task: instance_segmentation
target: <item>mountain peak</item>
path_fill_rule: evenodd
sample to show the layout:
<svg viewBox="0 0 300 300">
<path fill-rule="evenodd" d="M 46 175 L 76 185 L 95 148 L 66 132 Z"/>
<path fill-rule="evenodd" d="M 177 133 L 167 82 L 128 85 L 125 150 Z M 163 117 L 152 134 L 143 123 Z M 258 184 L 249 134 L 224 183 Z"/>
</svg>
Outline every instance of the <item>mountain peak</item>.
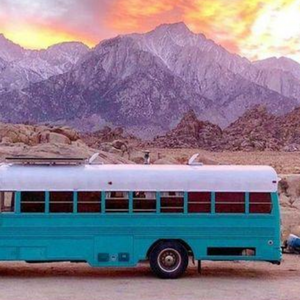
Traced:
<svg viewBox="0 0 300 300">
<path fill-rule="evenodd" d="M 273 64 L 275 63 L 276 65 L 289 63 L 289 64 L 293 63 L 294 64 L 299 64 L 299 63 L 292 59 L 284 56 L 278 57 L 273 56 L 265 59 L 259 60 L 254 62 L 254 64 L 259 65 Z"/>
<path fill-rule="evenodd" d="M 84 54 L 88 52 L 89 51 L 89 47 L 83 43 L 81 42 L 65 42 L 57 44 L 51 46 L 46 50 L 44 50 L 44 52 L 55 53 L 64 53 L 72 55 L 70 54 L 72 53 L 80 53 Z"/>
<path fill-rule="evenodd" d="M 176 23 L 170 23 L 162 24 L 156 27 L 153 31 L 161 31 L 161 30 L 165 31 L 169 31 L 174 32 L 186 34 L 189 33 L 189 34 L 192 33 L 184 22 L 178 22 Z"/>
<path fill-rule="evenodd" d="M 12 61 L 20 58 L 23 57 L 25 50 L 20 46 L 11 41 L 4 36 L 4 34 L 0 34 L 0 57 L 6 61 Z"/>
<path fill-rule="evenodd" d="M 13 42 L 6 38 L 4 34 L 2 33 L 0 33 L 0 43 L 1 45 L 5 43 L 6 44 L 15 44 Z"/>
<path fill-rule="evenodd" d="M 267 70 L 279 70 L 291 73 L 295 78 L 299 78 L 300 76 L 300 64 L 294 60 L 290 58 L 281 56 L 283 57 L 272 57 L 254 62 L 254 65 L 260 69 Z"/>
</svg>

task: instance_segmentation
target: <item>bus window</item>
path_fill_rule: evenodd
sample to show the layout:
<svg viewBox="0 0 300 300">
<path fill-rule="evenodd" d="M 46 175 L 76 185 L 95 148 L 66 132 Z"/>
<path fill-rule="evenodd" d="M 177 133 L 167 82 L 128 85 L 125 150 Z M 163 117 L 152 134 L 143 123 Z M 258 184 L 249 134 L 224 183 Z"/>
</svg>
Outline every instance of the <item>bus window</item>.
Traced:
<svg viewBox="0 0 300 300">
<path fill-rule="evenodd" d="M 137 192 L 133 192 L 133 212 L 138 213 L 151 213 L 156 212 L 156 193 L 154 192 L 143 192 L 139 191 Z"/>
<path fill-rule="evenodd" d="M 3 213 L 10 212 L 14 212 L 14 192 L 0 192 L 0 196 L 1 212 Z"/>
<path fill-rule="evenodd" d="M 21 212 L 24 213 L 41 213 L 45 212 L 45 192 L 21 192 Z"/>
<path fill-rule="evenodd" d="M 183 213 L 184 209 L 184 199 L 183 192 L 162 192 L 161 195 L 161 212 L 164 213 Z"/>
<path fill-rule="evenodd" d="M 105 211 L 108 213 L 128 213 L 129 211 L 129 201 L 128 192 L 121 192 L 117 191 L 119 192 L 107 192 L 106 195 L 106 204 L 105 202 L 106 207 Z"/>
<path fill-rule="evenodd" d="M 211 211 L 211 193 L 209 192 L 189 192 L 188 195 L 188 212 L 191 213 L 210 213 Z"/>
<path fill-rule="evenodd" d="M 53 213 L 72 213 L 73 211 L 73 192 L 50 192 L 50 212 Z"/>
<path fill-rule="evenodd" d="M 215 195 L 215 209 L 216 213 L 245 213 L 245 193 L 237 192 L 217 192 Z"/>
<path fill-rule="evenodd" d="M 78 192 L 78 201 L 77 212 L 80 213 L 97 213 L 101 212 L 101 192 Z"/>
<path fill-rule="evenodd" d="M 271 193 L 250 193 L 250 203 L 249 212 L 252 213 L 268 214 L 271 213 L 272 209 Z"/>
</svg>

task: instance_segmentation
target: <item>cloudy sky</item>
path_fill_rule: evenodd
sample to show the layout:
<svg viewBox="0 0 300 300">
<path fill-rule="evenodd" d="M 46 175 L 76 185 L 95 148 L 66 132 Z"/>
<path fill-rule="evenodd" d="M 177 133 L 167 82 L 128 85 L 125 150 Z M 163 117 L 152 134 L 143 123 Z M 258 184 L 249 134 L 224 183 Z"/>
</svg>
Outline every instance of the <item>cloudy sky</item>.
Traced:
<svg viewBox="0 0 300 300">
<path fill-rule="evenodd" d="M 300 61 L 300 0 L 267 0 L 263 1 L 255 0 L 0 0 L 0 32 L 13 41 L 27 48 L 36 49 L 45 48 L 58 42 L 78 40 L 92 46 L 104 39 L 112 37 L 118 34 L 149 31 L 159 24 L 184 21 L 191 30 L 197 33 L 201 32 L 229 50 L 247 57 L 252 60 L 273 56 L 287 56 Z"/>
</svg>

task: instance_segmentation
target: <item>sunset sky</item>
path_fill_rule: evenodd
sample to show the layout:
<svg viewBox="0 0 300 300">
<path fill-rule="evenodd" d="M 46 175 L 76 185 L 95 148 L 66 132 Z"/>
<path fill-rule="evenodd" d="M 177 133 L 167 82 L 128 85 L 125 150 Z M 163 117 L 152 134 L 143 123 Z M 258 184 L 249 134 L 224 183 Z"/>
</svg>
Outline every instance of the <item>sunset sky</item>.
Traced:
<svg viewBox="0 0 300 300">
<path fill-rule="evenodd" d="M 149 31 L 159 24 L 184 21 L 191 30 L 197 33 L 203 33 L 229 50 L 247 57 L 252 60 L 275 56 L 287 56 L 300 62 L 300 0 L 267 0 L 263 1 L 255 0 L 0 0 L 0 31 L 9 39 L 27 48 L 34 49 L 45 48 L 53 44 L 65 41 L 79 40 L 91 46 L 106 38 L 112 37 L 118 34 Z"/>
</svg>

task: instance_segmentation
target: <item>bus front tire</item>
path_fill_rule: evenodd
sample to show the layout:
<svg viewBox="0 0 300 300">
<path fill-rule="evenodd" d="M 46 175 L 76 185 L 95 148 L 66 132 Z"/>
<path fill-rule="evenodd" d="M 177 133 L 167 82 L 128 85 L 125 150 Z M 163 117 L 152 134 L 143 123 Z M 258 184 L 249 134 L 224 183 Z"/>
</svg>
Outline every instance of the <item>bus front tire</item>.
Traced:
<svg viewBox="0 0 300 300">
<path fill-rule="evenodd" d="M 178 278 L 183 275 L 187 268 L 188 264 L 188 259 L 189 259 L 187 250 L 185 248 L 181 243 L 173 241 L 165 241 L 167 242 L 162 242 L 155 246 L 150 253 L 149 258 L 151 268 L 155 275 L 161 278 L 166 279 L 174 279 Z"/>
</svg>

